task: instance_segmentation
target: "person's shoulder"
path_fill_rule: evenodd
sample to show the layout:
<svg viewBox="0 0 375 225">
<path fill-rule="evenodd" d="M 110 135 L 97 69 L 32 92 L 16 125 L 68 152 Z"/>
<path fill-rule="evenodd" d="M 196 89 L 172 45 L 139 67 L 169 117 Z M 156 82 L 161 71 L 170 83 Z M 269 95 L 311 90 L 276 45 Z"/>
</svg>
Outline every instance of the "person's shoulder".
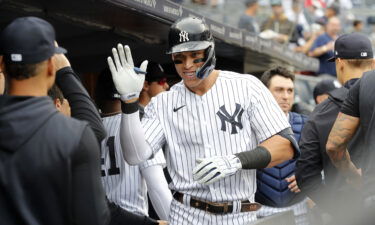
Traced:
<svg viewBox="0 0 375 225">
<path fill-rule="evenodd" d="M 292 122 L 293 120 L 293 123 L 303 123 L 308 119 L 308 115 L 307 117 L 306 115 L 294 112 L 291 112 L 290 110 L 289 115 L 291 119 Z"/>
<path fill-rule="evenodd" d="M 184 89 L 184 84 L 182 79 L 181 81 L 177 83 L 170 87 L 169 91 L 180 91 L 183 87 Z M 164 92 L 163 92 L 161 93 L 166 93 Z"/>
<path fill-rule="evenodd" d="M 167 91 L 162 92 L 151 98 L 151 102 L 153 103 L 164 102 L 162 101 L 167 101 L 172 98 L 182 93 L 186 90 L 186 86 L 185 88 L 183 81 L 181 81 L 175 84 Z"/>
<path fill-rule="evenodd" d="M 341 105 L 336 102 L 335 101 L 335 100 L 329 97 L 330 98 L 328 98 L 316 106 L 313 111 L 309 116 L 309 120 L 316 121 L 324 120 L 328 118 L 328 116 L 338 114 L 340 109 L 340 107 Z"/>
<path fill-rule="evenodd" d="M 370 80 L 374 79 L 375 75 L 375 70 L 371 70 L 371 71 L 364 72 L 362 78 L 359 79 L 363 81 L 360 82 L 364 82 L 366 80 Z"/>
<path fill-rule="evenodd" d="M 68 129 L 76 129 L 79 127 L 83 130 L 85 127 L 89 125 L 90 124 L 86 121 L 80 120 L 72 117 L 68 117 L 60 113 L 55 114 L 56 118 L 60 124 L 64 124 Z"/>
<path fill-rule="evenodd" d="M 318 42 L 325 41 L 330 37 L 326 34 L 328 33 L 324 33 L 320 35 L 316 38 L 315 42 Z"/>
<path fill-rule="evenodd" d="M 260 80 L 254 76 L 250 74 L 243 74 L 231 71 L 222 71 L 222 69 L 219 73 L 219 77 L 217 77 L 221 80 L 231 80 L 241 82 L 260 82 Z"/>
</svg>

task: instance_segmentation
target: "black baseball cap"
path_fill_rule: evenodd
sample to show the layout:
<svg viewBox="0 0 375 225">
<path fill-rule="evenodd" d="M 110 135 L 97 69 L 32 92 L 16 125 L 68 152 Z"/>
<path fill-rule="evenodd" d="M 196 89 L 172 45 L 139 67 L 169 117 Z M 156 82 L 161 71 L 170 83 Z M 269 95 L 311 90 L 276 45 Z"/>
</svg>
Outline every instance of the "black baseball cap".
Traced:
<svg viewBox="0 0 375 225">
<path fill-rule="evenodd" d="M 373 58 L 373 53 L 372 46 L 371 42 L 369 38 L 363 34 L 355 32 L 356 33 L 344 34 L 337 38 L 334 45 L 334 56 L 331 58 L 327 60 L 330 62 L 334 62 L 336 58 L 349 59 L 368 59 Z"/>
<path fill-rule="evenodd" d="M 324 79 L 326 80 L 321 80 L 321 81 L 317 83 L 318 84 L 314 87 L 313 94 L 314 99 L 316 99 L 317 96 L 324 94 L 326 94 L 331 91 L 341 87 L 341 84 L 335 79 Z"/>
<path fill-rule="evenodd" d="M 55 46 L 55 31 L 52 25 L 48 22 L 40 18 L 34 17 L 22 17 L 14 20 L 2 31 L 0 38 L 0 52 L 4 57 L 5 60 L 12 63 L 33 64 L 46 60 L 56 53 L 66 53 L 67 51 L 63 48 Z"/>
<path fill-rule="evenodd" d="M 163 78 L 171 78 L 172 76 L 165 73 L 163 67 L 158 63 L 151 61 L 148 64 L 146 72 L 147 72 L 145 78 L 146 81 L 151 82 L 158 81 Z"/>
</svg>

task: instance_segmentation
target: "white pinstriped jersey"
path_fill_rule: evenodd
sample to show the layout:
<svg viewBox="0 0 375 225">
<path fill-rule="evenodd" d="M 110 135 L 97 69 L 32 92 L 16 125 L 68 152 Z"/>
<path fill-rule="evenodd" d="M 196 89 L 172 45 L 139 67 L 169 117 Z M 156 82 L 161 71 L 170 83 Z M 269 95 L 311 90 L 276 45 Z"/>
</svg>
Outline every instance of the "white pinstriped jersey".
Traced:
<svg viewBox="0 0 375 225">
<path fill-rule="evenodd" d="M 193 181 L 192 172 L 196 164 L 196 159 L 220 155 L 228 155 L 253 149 L 261 142 L 282 130 L 290 126 L 285 116 L 269 91 L 256 77 L 227 71 L 220 71 L 216 82 L 209 91 L 202 96 L 196 95 L 187 89 L 182 82 L 173 86 L 169 92 L 162 93 L 152 99 L 145 109 L 145 115 L 142 120 L 142 125 L 145 132 L 145 138 L 155 153 L 166 142 L 166 157 L 168 170 L 172 178 L 171 189 L 205 200 L 216 202 L 222 202 L 248 199 L 253 202 L 256 189 L 255 170 L 241 170 L 234 175 L 223 179 L 210 185 L 202 185 Z"/>
<path fill-rule="evenodd" d="M 101 142 L 102 174 L 102 182 L 107 196 L 110 201 L 129 211 L 144 215 L 148 215 L 148 209 L 147 190 L 146 183 L 141 173 L 141 170 L 148 167 L 156 165 L 161 165 L 164 167 L 166 162 L 164 156 L 163 151 L 158 151 L 154 158 L 136 166 L 131 166 L 124 160 L 119 138 L 121 117 L 121 113 L 107 117 L 103 117 L 102 120 L 108 136 Z"/>
</svg>

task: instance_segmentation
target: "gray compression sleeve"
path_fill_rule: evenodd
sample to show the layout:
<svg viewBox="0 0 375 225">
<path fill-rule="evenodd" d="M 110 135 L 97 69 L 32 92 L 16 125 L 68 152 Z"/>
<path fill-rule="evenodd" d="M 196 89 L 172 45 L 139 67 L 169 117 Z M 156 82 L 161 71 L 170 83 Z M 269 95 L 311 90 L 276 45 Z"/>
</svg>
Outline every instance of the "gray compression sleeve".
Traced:
<svg viewBox="0 0 375 225">
<path fill-rule="evenodd" d="M 235 154 L 240 160 L 242 165 L 242 169 L 259 169 L 267 167 L 267 166 L 271 161 L 271 155 L 270 153 L 265 147 L 261 146 L 257 146 L 256 148 L 250 151 L 247 151 Z"/>
</svg>

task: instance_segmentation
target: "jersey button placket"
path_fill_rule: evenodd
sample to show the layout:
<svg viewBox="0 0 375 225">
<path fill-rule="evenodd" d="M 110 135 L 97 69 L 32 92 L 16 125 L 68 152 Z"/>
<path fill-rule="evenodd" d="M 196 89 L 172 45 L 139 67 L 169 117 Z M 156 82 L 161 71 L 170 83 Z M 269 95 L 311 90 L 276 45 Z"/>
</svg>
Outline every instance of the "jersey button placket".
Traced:
<svg viewBox="0 0 375 225">
<path fill-rule="evenodd" d="M 207 138 L 207 131 L 211 130 L 210 129 L 208 126 L 208 121 L 206 120 L 208 117 L 207 113 L 206 115 L 205 113 L 204 106 L 208 103 L 204 100 L 204 96 L 201 96 L 198 101 L 201 104 L 197 104 L 199 105 L 199 109 L 200 127 L 202 135 L 202 140 L 204 151 L 204 157 L 210 157 L 212 156 L 211 151 L 211 144 L 210 144 L 208 139 Z M 215 191 L 214 184 L 213 186 L 212 184 L 208 186 L 210 191 L 211 198 L 211 201 L 216 201 L 215 193 Z"/>
</svg>

